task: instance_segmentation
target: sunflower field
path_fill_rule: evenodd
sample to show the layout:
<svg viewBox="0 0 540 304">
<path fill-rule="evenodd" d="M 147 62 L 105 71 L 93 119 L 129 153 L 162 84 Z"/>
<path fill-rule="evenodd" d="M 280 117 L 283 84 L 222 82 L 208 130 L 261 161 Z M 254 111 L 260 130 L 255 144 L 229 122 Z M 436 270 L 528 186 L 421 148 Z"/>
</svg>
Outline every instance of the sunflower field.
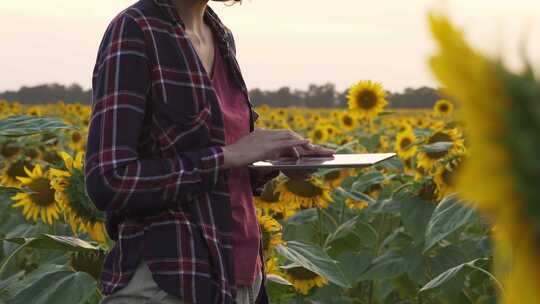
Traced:
<svg viewBox="0 0 540 304">
<path fill-rule="evenodd" d="M 268 290 L 272 303 L 534 303 L 540 298 L 540 206 L 537 191 L 540 187 L 540 86 L 531 68 L 519 74 L 508 71 L 499 61 L 486 57 L 468 44 L 462 32 L 443 15 L 431 13 L 429 21 L 438 49 L 429 61 L 433 73 L 440 82 L 448 98 L 437 102 L 433 109 L 389 111 L 383 84 L 368 80 L 357 81 L 348 91 L 348 109 L 275 108 L 262 106 L 255 109 L 260 115 L 256 126 L 264 128 L 292 129 L 316 143 L 334 148 L 340 153 L 398 153 L 396 157 L 369 168 L 319 170 L 305 180 L 291 179 L 282 174 L 267 183 L 255 202 L 263 235 Z M 85 191 L 83 173 L 85 144 L 91 108 L 83 104 L 58 102 L 44 105 L 26 106 L 18 102 L 0 102 L 0 303 L 99 303 L 102 296 L 96 287 L 105 254 L 114 246 L 104 230 L 104 215 L 93 206 Z"/>
</svg>

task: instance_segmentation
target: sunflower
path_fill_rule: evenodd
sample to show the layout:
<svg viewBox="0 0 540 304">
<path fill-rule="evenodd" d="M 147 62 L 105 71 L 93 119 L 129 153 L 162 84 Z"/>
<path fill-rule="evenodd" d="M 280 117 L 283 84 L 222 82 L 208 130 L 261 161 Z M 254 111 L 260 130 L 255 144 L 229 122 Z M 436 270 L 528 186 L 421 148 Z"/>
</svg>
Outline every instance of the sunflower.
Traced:
<svg viewBox="0 0 540 304">
<path fill-rule="evenodd" d="M 327 142 L 329 138 L 328 131 L 325 127 L 316 126 L 310 133 L 310 137 L 312 141 L 316 143 Z"/>
<path fill-rule="evenodd" d="M 405 159 L 403 160 L 409 159 L 414 156 L 417 152 L 417 146 L 413 144 L 416 140 L 416 137 L 412 129 L 413 128 L 405 128 L 403 132 L 398 133 L 396 137 L 395 148 L 396 153 L 398 154 L 400 158 Z"/>
<path fill-rule="evenodd" d="M 274 257 L 276 256 L 268 258 L 265 262 L 265 273 L 268 274 L 273 274 L 280 275 L 282 274 L 278 266 L 278 261 L 276 257 Z"/>
<path fill-rule="evenodd" d="M 294 123 L 297 127 L 302 129 L 305 128 L 305 127 L 307 123 L 303 115 L 294 115 L 293 118 Z"/>
<path fill-rule="evenodd" d="M 330 123 L 329 122 L 326 126 L 326 130 L 329 138 L 332 138 L 339 133 L 339 129 L 337 127 Z"/>
<path fill-rule="evenodd" d="M 388 103 L 386 99 L 386 93 L 380 84 L 367 80 L 369 81 L 361 81 L 351 87 L 347 95 L 349 109 L 353 111 L 359 115 L 359 117 L 371 119 L 375 118 L 384 108 Z"/>
<path fill-rule="evenodd" d="M 449 155 L 455 155 L 464 152 L 464 142 L 462 138 L 461 134 L 458 129 L 449 129 L 445 130 L 441 129 L 441 130 L 436 131 L 427 139 L 426 144 L 430 145 L 436 143 L 447 142 L 451 143 L 451 147 L 447 151 L 433 152 L 421 151 L 418 155 L 418 162 L 417 166 L 430 171 L 439 160 L 443 159 Z"/>
<path fill-rule="evenodd" d="M 49 171 L 44 172 L 39 164 L 36 164 L 31 172 L 27 167 L 23 167 L 28 177 L 17 176 L 17 178 L 21 183 L 22 186 L 27 186 L 30 191 L 28 192 L 20 192 L 12 196 L 11 199 L 15 201 L 12 208 L 23 207 L 23 214 L 28 221 L 31 217 L 35 222 L 40 215 L 42 222 L 52 225 L 54 221 L 58 219 L 60 211 L 60 208 L 58 204 L 55 200 L 55 195 L 56 191 L 50 186 Z"/>
<path fill-rule="evenodd" d="M 8 140 L 2 143 L 1 144 L 0 151 L 0 155 L 5 159 L 11 159 L 17 156 L 21 150 L 21 147 L 14 141 L 10 139 L 8 139 Z"/>
<path fill-rule="evenodd" d="M 437 101 L 433 108 L 435 116 L 443 117 L 448 116 L 450 116 L 453 112 L 454 107 L 452 103 L 450 101 L 443 99 Z"/>
<path fill-rule="evenodd" d="M 459 169 L 461 167 L 462 159 L 461 157 L 457 157 L 443 166 L 438 166 L 435 170 L 433 177 L 433 181 L 437 188 L 438 199 L 440 200 L 442 199 L 454 191 L 455 183 L 455 179 L 456 173 Z"/>
<path fill-rule="evenodd" d="M 97 210 L 86 194 L 84 186 L 83 157 L 83 152 L 78 152 L 74 159 L 66 152 L 62 151 L 59 153 L 63 160 L 66 170 L 51 168 L 51 185 L 56 190 L 55 199 L 64 209 L 64 214 L 74 233 L 78 231 L 89 234 L 94 240 L 100 243 L 106 243 L 104 220 L 104 215 L 101 211 Z"/>
<path fill-rule="evenodd" d="M 301 266 L 294 264 L 290 264 L 292 265 L 282 266 L 282 267 L 285 278 L 291 283 L 292 283 L 295 290 L 304 295 L 307 295 L 312 288 L 317 287 L 322 287 L 328 284 L 328 280 L 314 272 L 311 271 Z"/>
<path fill-rule="evenodd" d="M 26 167 L 32 170 L 33 168 L 31 161 L 25 158 L 19 158 L 18 160 L 11 162 L 4 167 L 2 173 L 0 177 L 0 182 L 3 186 L 12 187 L 17 187 L 22 183 L 16 178 L 19 176 L 26 176 L 26 173 L 24 169 Z"/>
<path fill-rule="evenodd" d="M 26 109 L 26 114 L 32 116 L 42 116 L 43 114 L 43 110 L 38 106 L 31 106 Z"/>
<path fill-rule="evenodd" d="M 263 113 L 268 113 L 270 111 L 270 107 L 266 104 L 264 104 L 258 107 L 257 108 L 258 112 Z"/>
<path fill-rule="evenodd" d="M 258 215 L 258 221 L 261 228 L 262 241 L 263 245 L 263 251 L 265 256 L 269 256 L 270 251 L 277 245 L 283 243 L 282 236 L 282 227 L 278 221 L 268 215 Z"/>
<path fill-rule="evenodd" d="M 379 141 L 377 145 L 377 150 L 381 152 L 385 152 L 388 151 L 390 145 L 389 140 L 390 139 L 386 136 L 383 135 L 379 137 Z"/>
<path fill-rule="evenodd" d="M 338 169 L 327 172 L 323 176 L 323 178 L 324 182 L 332 188 L 335 188 L 341 185 L 342 182 L 346 177 L 350 176 L 350 170 L 346 169 Z"/>
<path fill-rule="evenodd" d="M 345 201 L 346 206 L 350 209 L 362 210 L 368 207 L 368 203 L 366 201 L 360 200 L 355 200 L 351 198 L 347 198 Z"/>
<path fill-rule="evenodd" d="M 346 136 L 342 136 L 337 140 L 337 144 L 340 146 L 346 145 L 347 144 L 353 141 L 354 139 L 353 137 L 349 135 L 344 135 Z"/>
<path fill-rule="evenodd" d="M 85 141 L 83 136 L 79 131 L 75 130 L 71 132 L 70 131 L 70 135 L 68 145 L 73 151 L 80 151 L 84 150 Z"/>
<path fill-rule="evenodd" d="M 367 208 L 369 205 L 367 201 L 363 200 L 356 200 L 351 198 L 347 198 L 345 201 L 346 206 L 350 209 L 362 210 L 363 209 Z M 369 186 L 365 194 L 370 197 L 376 199 L 379 197 L 381 190 L 382 190 L 381 185 L 377 184 L 372 184 L 374 185 Z"/>
<path fill-rule="evenodd" d="M 280 196 L 279 192 L 275 191 L 276 187 L 276 180 L 274 179 L 265 184 L 260 196 L 254 196 L 254 202 L 257 208 L 261 209 L 267 213 L 279 214 L 283 219 L 286 219 L 294 214 L 298 210 L 299 206 L 289 204 L 285 204 L 279 200 Z"/>
<path fill-rule="evenodd" d="M 314 207 L 321 208 L 326 208 L 331 201 L 330 192 L 331 190 L 329 186 L 324 184 L 321 180 L 313 175 L 311 175 L 307 180 L 283 178 L 278 178 L 278 183 L 276 187 L 276 191 L 280 192 L 280 199 L 283 204 L 292 204 L 292 206 L 299 206 L 305 208 L 310 208 Z"/>
</svg>

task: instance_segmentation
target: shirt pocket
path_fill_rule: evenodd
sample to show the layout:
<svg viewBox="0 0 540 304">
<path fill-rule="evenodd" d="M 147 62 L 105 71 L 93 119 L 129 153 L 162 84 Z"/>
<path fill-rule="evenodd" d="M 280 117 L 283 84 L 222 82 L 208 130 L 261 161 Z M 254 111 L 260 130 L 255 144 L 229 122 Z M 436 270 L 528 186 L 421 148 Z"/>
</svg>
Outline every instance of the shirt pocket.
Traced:
<svg viewBox="0 0 540 304">
<path fill-rule="evenodd" d="M 211 106 L 209 101 L 211 88 L 195 85 L 190 79 L 188 73 L 165 69 L 154 70 L 154 80 L 152 84 L 152 95 L 154 110 L 154 124 L 158 127 L 157 129 L 159 134 L 155 134 L 160 147 L 165 155 L 169 155 L 174 152 L 206 146 L 210 136 L 210 131 L 212 127 L 212 119 Z"/>
</svg>

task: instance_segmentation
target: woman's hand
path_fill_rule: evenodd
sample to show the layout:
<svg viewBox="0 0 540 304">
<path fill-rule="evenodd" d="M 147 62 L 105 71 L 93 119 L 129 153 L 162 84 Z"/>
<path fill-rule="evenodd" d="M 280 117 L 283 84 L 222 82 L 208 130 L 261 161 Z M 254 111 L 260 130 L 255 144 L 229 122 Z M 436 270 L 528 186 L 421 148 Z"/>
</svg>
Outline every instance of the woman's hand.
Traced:
<svg viewBox="0 0 540 304">
<path fill-rule="evenodd" d="M 252 132 L 232 144 L 223 147 L 225 161 L 224 168 L 245 166 L 254 162 L 264 160 L 270 160 L 275 159 L 283 155 L 284 151 L 287 151 L 295 147 L 309 144 L 309 140 L 303 138 L 298 134 L 290 130 L 283 129 L 277 130 L 272 130 L 257 128 Z"/>
<path fill-rule="evenodd" d="M 322 157 L 327 156 L 331 156 L 337 151 L 320 146 L 309 143 L 304 145 L 290 148 L 288 148 L 282 156 L 297 157 L 308 156 L 315 157 L 319 156 Z M 291 179 L 306 179 L 312 174 L 318 170 L 314 169 L 286 169 L 280 171 Z"/>
</svg>

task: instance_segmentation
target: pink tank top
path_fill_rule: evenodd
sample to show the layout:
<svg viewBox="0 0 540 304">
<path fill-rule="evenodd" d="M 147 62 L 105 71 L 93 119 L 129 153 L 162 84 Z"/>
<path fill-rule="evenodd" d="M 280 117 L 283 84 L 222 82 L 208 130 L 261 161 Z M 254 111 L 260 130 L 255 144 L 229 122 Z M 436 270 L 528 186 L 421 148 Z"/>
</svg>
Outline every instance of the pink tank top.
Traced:
<svg viewBox="0 0 540 304">
<path fill-rule="evenodd" d="M 260 271 L 261 261 L 259 255 L 260 237 L 258 221 L 252 195 L 249 172 L 247 167 L 232 168 L 229 177 L 229 187 L 233 221 L 233 253 L 235 269 L 236 285 L 251 285 Z M 234 83 L 227 65 L 216 44 L 214 62 L 210 76 L 218 97 L 218 101 L 222 110 L 224 122 L 226 145 L 231 144 L 249 133 L 249 109 L 245 96 L 240 88 Z"/>
</svg>

